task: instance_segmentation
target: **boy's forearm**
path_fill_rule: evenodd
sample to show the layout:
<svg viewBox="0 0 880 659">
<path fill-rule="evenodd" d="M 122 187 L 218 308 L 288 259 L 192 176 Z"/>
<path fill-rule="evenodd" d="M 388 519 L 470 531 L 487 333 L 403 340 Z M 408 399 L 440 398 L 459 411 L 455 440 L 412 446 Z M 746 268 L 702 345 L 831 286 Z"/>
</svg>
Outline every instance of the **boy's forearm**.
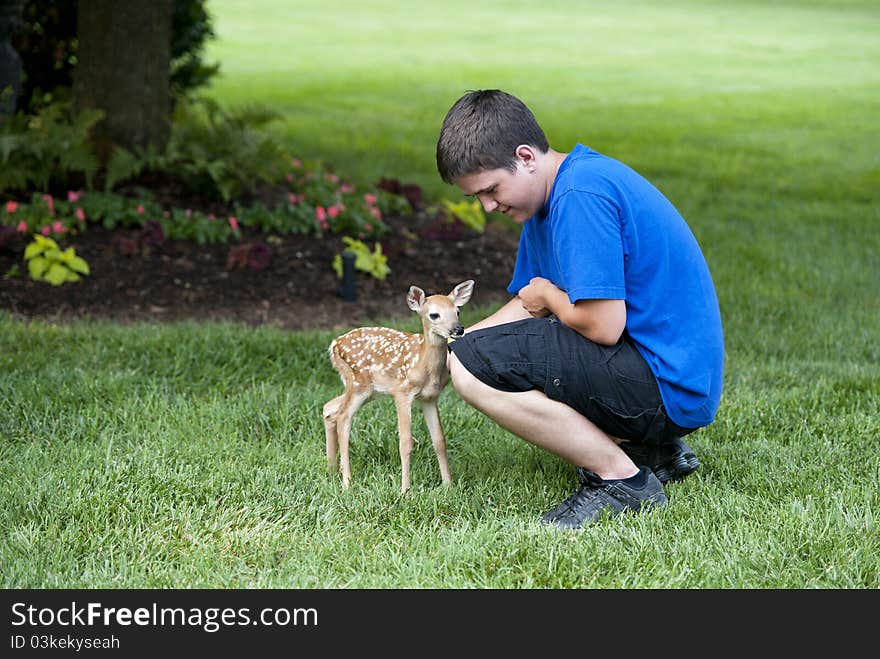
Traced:
<svg viewBox="0 0 880 659">
<path fill-rule="evenodd" d="M 571 304 L 567 293 L 545 278 L 533 278 L 528 286 L 519 292 L 526 300 L 525 308 L 537 315 L 539 311 L 547 311 L 556 315 L 560 321 L 594 342 L 605 345 L 613 345 L 618 341 L 625 327 L 626 319 L 625 304 L 623 300 L 607 299 L 580 300 Z"/>
<path fill-rule="evenodd" d="M 467 328 L 466 333 L 472 331 L 519 320 L 531 317 L 529 313 L 523 308 L 521 302 L 518 297 L 514 297 L 494 313 Z"/>
</svg>

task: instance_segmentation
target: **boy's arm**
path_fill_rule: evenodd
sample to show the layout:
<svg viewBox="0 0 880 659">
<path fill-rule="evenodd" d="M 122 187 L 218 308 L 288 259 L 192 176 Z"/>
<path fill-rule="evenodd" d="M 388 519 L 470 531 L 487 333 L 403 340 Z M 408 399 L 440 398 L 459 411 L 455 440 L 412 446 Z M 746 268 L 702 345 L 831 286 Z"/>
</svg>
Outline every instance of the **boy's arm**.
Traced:
<svg viewBox="0 0 880 659">
<path fill-rule="evenodd" d="M 531 317 L 530 313 L 524 309 L 521 301 L 518 297 L 514 297 L 494 313 L 467 328 L 467 332 L 524 319 Z"/>
<path fill-rule="evenodd" d="M 518 294 L 518 299 L 525 311 L 534 316 L 543 316 L 550 312 L 554 313 L 559 320 L 595 343 L 606 345 L 615 345 L 625 329 L 626 319 L 626 311 L 624 299 L 601 299 L 579 300 L 573 304 L 569 300 L 567 294 L 547 279 L 537 277 L 531 279 L 529 284 L 521 289 Z"/>
</svg>

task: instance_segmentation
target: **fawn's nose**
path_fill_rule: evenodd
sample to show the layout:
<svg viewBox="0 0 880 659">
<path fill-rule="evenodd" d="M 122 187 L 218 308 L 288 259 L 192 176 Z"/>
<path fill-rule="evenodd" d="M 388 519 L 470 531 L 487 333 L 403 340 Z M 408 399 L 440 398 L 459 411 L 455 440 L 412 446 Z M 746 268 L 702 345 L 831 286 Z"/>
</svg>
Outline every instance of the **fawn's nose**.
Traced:
<svg viewBox="0 0 880 659">
<path fill-rule="evenodd" d="M 454 323 L 452 330 L 451 335 L 455 337 L 461 337 L 464 333 L 464 326 L 460 323 Z"/>
</svg>

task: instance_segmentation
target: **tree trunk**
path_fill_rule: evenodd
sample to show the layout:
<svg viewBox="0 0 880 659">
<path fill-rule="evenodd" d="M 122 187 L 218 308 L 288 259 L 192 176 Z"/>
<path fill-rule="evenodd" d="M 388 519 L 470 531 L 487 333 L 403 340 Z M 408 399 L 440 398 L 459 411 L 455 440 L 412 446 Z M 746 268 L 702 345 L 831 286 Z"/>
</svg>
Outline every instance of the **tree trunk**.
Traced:
<svg viewBox="0 0 880 659">
<path fill-rule="evenodd" d="M 113 144 L 129 148 L 151 144 L 161 149 L 166 144 L 170 130 L 169 84 L 172 0 L 78 0 L 78 62 L 74 70 L 73 94 L 77 109 L 101 108 L 107 115 L 95 128 L 95 142 L 101 157 L 106 158 Z"/>
</svg>

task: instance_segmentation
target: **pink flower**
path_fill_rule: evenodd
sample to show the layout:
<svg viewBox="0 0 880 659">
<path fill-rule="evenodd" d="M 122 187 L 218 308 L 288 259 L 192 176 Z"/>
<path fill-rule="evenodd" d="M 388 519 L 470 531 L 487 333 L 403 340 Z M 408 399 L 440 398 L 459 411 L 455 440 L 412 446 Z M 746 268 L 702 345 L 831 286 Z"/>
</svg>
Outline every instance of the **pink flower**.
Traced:
<svg viewBox="0 0 880 659">
<path fill-rule="evenodd" d="M 239 224 L 237 218 L 231 215 L 228 219 L 229 224 L 231 228 L 235 231 L 239 231 Z"/>
<path fill-rule="evenodd" d="M 64 225 L 61 221 L 54 221 L 51 226 L 52 231 L 57 235 L 61 235 L 61 234 L 65 233 L 66 229 Z"/>
<path fill-rule="evenodd" d="M 363 229 L 368 232 L 372 232 L 373 228 L 371 224 L 369 223 L 365 223 Z"/>
<path fill-rule="evenodd" d="M 330 217 L 333 218 L 339 217 L 338 216 L 341 210 L 335 205 L 328 208 L 327 211 Z"/>
<path fill-rule="evenodd" d="M 294 181 L 294 177 L 293 174 L 289 173 L 285 176 L 285 180 L 289 183 L 293 182 Z"/>
<path fill-rule="evenodd" d="M 84 210 L 80 207 L 79 206 L 76 210 L 75 215 L 78 221 L 83 222 L 86 220 L 86 216 Z"/>
<path fill-rule="evenodd" d="M 354 187 L 351 185 L 346 183 L 342 183 L 340 187 L 339 191 L 344 194 L 350 194 L 354 192 Z"/>
<path fill-rule="evenodd" d="M 382 215 L 379 209 L 375 207 L 370 207 L 370 212 L 377 220 L 381 220 Z"/>
<path fill-rule="evenodd" d="M 293 159 L 292 163 L 295 168 L 300 168 L 302 165 L 301 159 L 296 158 L 294 159 Z"/>
<path fill-rule="evenodd" d="M 321 229 L 325 231 L 329 229 L 329 225 L 327 221 L 325 220 L 320 220 L 319 219 L 318 224 Z"/>
<path fill-rule="evenodd" d="M 371 206 L 375 205 L 377 201 L 377 196 L 373 194 L 364 194 L 364 199 L 367 204 Z"/>
<path fill-rule="evenodd" d="M 326 221 L 327 213 L 323 206 L 317 206 L 315 209 L 315 214 L 318 222 L 320 223 Z"/>
<path fill-rule="evenodd" d="M 137 207 L 136 211 L 138 215 L 140 215 L 144 214 L 145 210 L 144 206 L 141 204 L 140 203 Z"/>
<path fill-rule="evenodd" d="M 26 233 L 28 230 L 28 226 L 26 222 L 24 221 L 19 222 L 19 223 L 16 228 L 19 233 Z"/>
<path fill-rule="evenodd" d="M 49 210 L 50 215 L 54 216 L 54 200 L 52 196 L 48 194 L 43 194 L 43 198 L 46 203 Z"/>
<path fill-rule="evenodd" d="M 288 196 L 289 203 L 292 205 L 296 205 L 298 202 L 298 196 L 292 193 L 289 193 Z"/>
<path fill-rule="evenodd" d="M 40 233 L 45 236 L 48 236 L 50 233 L 50 228 L 47 224 L 47 226 L 43 226 L 40 230 Z"/>
<path fill-rule="evenodd" d="M 306 194 L 301 194 L 297 196 L 297 198 L 300 203 L 304 202 L 306 198 L 305 195 Z"/>
<path fill-rule="evenodd" d="M 68 202 L 73 203 L 79 200 L 80 194 L 77 192 L 72 190 L 67 192 L 67 196 Z"/>
<path fill-rule="evenodd" d="M 339 178 L 337 175 L 330 173 L 326 173 L 324 177 L 327 182 L 335 183 L 339 182 Z"/>
<path fill-rule="evenodd" d="M 6 212 L 10 214 L 15 213 L 18 207 L 18 203 L 14 201 L 8 201 L 6 205 Z"/>
</svg>

